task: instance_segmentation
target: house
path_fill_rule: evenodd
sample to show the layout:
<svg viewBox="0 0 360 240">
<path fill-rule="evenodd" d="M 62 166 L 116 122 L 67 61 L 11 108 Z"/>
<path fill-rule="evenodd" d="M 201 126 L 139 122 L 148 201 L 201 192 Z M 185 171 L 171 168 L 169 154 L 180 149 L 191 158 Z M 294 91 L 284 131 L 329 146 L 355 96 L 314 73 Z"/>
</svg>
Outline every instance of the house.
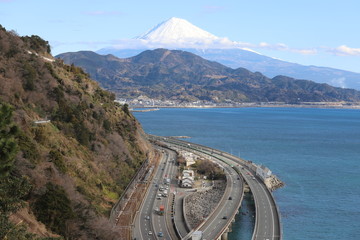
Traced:
<svg viewBox="0 0 360 240">
<path fill-rule="evenodd" d="M 192 170 L 184 170 L 182 174 L 181 181 L 181 187 L 189 188 L 193 188 L 192 187 L 194 183 L 194 171 Z"/>
<path fill-rule="evenodd" d="M 179 153 L 184 157 L 185 161 L 185 163 L 186 167 L 190 166 L 194 164 L 195 164 L 195 160 L 196 158 L 194 154 L 190 152 L 182 151 Z"/>
</svg>

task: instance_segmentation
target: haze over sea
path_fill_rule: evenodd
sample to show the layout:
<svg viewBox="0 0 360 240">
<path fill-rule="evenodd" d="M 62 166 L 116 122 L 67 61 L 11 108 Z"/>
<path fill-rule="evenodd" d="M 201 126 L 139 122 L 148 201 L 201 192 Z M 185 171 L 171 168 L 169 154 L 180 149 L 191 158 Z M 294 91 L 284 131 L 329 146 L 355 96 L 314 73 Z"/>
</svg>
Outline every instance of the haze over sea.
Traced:
<svg viewBox="0 0 360 240">
<path fill-rule="evenodd" d="M 277 190 L 274 194 L 282 215 L 284 240 L 303 239 L 360 239 L 360 111 L 347 109 L 316 109 L 294 108 L 231 108 L 229 109 L 162 109 L 158 111 L 142 113 L 134 113 L 147 133 L 163 136 L 190 136 L 190 141 L 226 151 L 247 160 L 267 166 L 286 184 L 284 188 Z M 233 226 L 233 233 L 229 236 L 230 240 L 251 238 L 251 231 L 240 229 L 241 222 L 237 221 Z"/>
</svg>

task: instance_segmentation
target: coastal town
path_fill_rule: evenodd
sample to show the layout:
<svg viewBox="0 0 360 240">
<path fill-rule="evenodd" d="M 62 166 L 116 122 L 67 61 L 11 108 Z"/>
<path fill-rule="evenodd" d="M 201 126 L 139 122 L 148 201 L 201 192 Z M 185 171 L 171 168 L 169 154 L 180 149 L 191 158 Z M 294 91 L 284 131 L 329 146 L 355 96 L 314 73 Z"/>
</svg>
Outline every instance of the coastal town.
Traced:
<svg viewBox="0 0 360 240">
<path fill-rule="evenodd" d="M 292 103 L 278 102 L 238 102 L 227 99 L 223 102 L 214 102 L 202 100 L 190 102 L 186 101 L 170 100 L 165 100 L 153 99 L 143 95 L 141 95 L 135 98 L 119 98 L 115 101 L 121 104 L 121 105 L 128 104 L 129 107 L 133 109 L 140 108 L 230 108 L 253 107 L 285 107 L 318 108 L 339 108 L 360 109 L 360 103 L 354 102 L 344 102 L 346 101 L 338 102 L 302 102 L 300 101 Z"/>
</svg>

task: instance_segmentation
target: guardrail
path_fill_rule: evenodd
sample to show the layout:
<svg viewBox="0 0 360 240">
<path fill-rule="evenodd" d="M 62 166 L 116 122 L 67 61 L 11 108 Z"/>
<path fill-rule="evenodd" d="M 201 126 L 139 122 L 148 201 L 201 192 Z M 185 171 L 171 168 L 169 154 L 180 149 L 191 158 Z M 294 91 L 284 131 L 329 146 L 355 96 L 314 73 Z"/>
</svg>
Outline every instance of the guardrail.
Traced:
<svg viewBox="0 0 360 240">
<path fill-rule="evenodd" d="M 110 213 L 109 219 L 112 223 L 116 224 L 116 220 L 118 213 L 119 215 L 120 210 L 117 210 L 126 202 L 125 197 L 128 193 L 129 195 L 129 190 L 133 188 L 134 190 L 136 182 L 134 181 L 139 178 L 140 178 L 140 174 L 145 172 L 145 169 L 149 162 L 149 161 L 148 157 L 142 164 L 141 166 L 136 173 L 132 178 L 122 194 L 116 203 L 113 207 Z"/>
<path fill-rule="evenodd" d="M 220 237 L 227 228 L 228 230 L 230 223 L 231 225 L 232 221 L 231 222 L 229 221 L 227 225 L 223 227 L 223 228 L 220 233 L 216 236 L 216 239 Z M 243 184 L 242 182 L 242 189 L 241 191 L 243 194 L 245 185 L 244 183 L 245 181 L 243 178 L 241 174 L 238 170 L 239 169 L 237 169 L 233 167 L 233 168 L 239 175 L 242 178 L 243 182 L 242 180 Z M 241 198 L 237 207 L 238 210 L 241 206 L 243 200 L 243 196 L 245 195 L 242 194 Z M 239 212 L 237 210 L 236 212 L 233 212 L 232 216 L 228 219 L 234 219 L 236 214 Z"/>
</svg>

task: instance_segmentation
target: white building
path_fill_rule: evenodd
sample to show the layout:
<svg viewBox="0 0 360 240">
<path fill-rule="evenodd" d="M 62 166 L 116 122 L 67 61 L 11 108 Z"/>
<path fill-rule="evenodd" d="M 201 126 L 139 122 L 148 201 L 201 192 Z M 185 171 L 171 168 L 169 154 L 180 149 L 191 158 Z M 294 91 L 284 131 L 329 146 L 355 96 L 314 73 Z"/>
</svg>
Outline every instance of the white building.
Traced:
<svg viewBox="0 0 360 240">
<path fill-rule="evenodd" d="M 192 153 L 191 152 L 181 151 L 180 154 L 184 157 L 185 161 L 185 163 L 186 167 L 190 166 L 196 163 L 195 160 L 196 160 L 196 156 Z"/>
<path fill-rule="evenodd" d="M 258 166 L 257 165 L 256 171 L 256 175 L 260 177 L 263 181 L 271 176 L 272 173 L 271 170 L 266 167 L 262 165 Z"/>
<path fill-rule="evenodd" d="M 192 188 L 192 187 L 194 183 L 194 171 L 192 170 L 184 170 L 182 175 L 181 182 L 181 186 L 187 188 Z"/>
</svg>

